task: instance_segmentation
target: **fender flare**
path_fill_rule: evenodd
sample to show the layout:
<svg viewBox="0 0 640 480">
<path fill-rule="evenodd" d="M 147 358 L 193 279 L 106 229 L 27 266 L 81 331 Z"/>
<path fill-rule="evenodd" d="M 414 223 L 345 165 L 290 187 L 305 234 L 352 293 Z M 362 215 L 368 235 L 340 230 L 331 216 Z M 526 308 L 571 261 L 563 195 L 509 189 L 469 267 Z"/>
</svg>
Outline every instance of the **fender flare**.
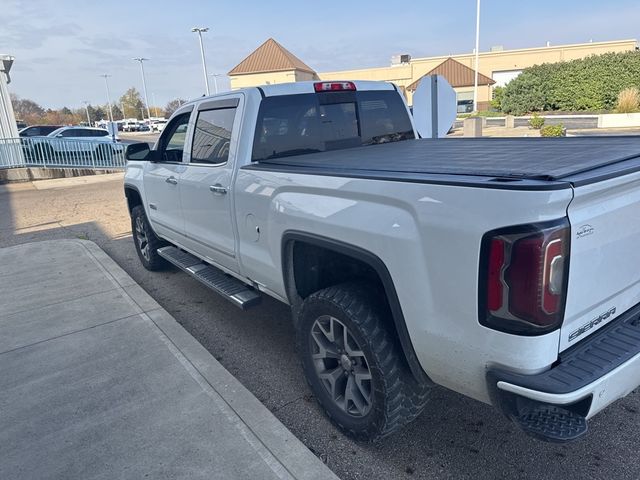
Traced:
<svg viewBox="0 0 640 480">
<path fill-rule="evenodd" d="M 418 382 L 433 383 L 423 369 L 419 362 L 411 341 L 402 310 L 391 275 L 383 261 L 376 255 L 360 247 L 319 235 L 293 230 L 286 230 L 282 238 L 282 270 L 286 293 L 295 315 L 299 314 L 300 301 L 295 288 L 295 279 L 291 262 L 292 258 L 291 246 L 297 241 L 314 245 L 355 259 L 370 266 L 377 274 L 382 283 L 389 303 L 396 332 L 404 355 L 411 372 Z"/>
</svg>

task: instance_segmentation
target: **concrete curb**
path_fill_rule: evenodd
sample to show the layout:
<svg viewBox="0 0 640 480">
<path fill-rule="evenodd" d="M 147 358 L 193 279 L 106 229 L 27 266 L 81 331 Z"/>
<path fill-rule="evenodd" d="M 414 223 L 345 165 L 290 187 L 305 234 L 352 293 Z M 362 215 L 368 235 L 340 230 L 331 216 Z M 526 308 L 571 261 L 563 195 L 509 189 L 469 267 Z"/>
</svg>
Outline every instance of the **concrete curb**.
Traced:
<svg viewBox="0 0 640 480">
<path fill-rule="evenodd" d="M 158 328 L 154 329 L 162 341 L 235 427 L 237 431 L 252 447 L 279 479 L 328 480 L 339 478 L 314 455 L 263 405 L 167 312 L 100 248 L 94 242 L 72 238 L 72 240 L 53 240 L 36 243 L 49 245 L 54 250 L 69 245 L 81 245 L 89 256 L 112 283 L 117 291 L 131 303 L 140 316 Z M 20 248 L 29 244 L 22 244 L 5 250 Z"/>
</svg>

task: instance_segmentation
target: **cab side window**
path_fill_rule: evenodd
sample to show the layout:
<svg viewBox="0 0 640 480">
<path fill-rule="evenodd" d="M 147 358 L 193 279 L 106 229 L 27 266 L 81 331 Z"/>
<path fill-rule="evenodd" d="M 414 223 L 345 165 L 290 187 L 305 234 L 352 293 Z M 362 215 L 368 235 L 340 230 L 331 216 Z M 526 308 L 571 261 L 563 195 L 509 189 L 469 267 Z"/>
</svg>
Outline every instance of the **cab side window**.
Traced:
<svg viewBox="0 0 640 480">
<path fill-rule="evenodd" d="M 191 163 L 201 163 L 215 165 L 224 165 L 228 160 L 233 123 L 235 118 L 236 108 L 222 108 L 220 109 L 204 110 L 199 112 L 195 128 L 191 159 Z"/>
<path fill-rule="evenodd" d="M 183 155 L 189 119 L 192 112 L 187 112 L 176 117 L 168 124 L 163 133 L 160 140 L 158 149 L 161 157 L 161 162 L 182 162 Z"/>
</svg>

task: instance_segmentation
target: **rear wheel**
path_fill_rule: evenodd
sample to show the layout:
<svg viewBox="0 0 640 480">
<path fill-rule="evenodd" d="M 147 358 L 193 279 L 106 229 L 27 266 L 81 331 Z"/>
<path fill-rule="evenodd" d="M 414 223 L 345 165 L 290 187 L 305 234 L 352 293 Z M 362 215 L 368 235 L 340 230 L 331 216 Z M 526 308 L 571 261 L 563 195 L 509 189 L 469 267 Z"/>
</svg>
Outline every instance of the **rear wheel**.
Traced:
<svg viewBox="0 0 640 480">
<path fill-rule="evenodd" d="M 359 440 L 373 441 L 389 434 L 417 417 L 423 409 L 428 398 L 429 385 L 418 383 L 409 371 L 397 340 L 388 330 L 385 323 L 390 313 L 381 293 L 373 286 L 363 283 L 350 283 L 327 288 L 311 295 L 304 301 L 298 331 L 298 343 L 306 378 L 318 401 L 332 421 L 347 434 Z"/>
<path fill-rule="evenodd" d="M 156 236 L 149 223 L 143 205 L 138 205 L 133 208 L 131 214 L 133 237 L 137 253 L 144 267 L 149 270 L 154 271 L 163 269 L 168 266 L 168 262 L 158 254 L 157 250 L 162 247 L 168 244 Z"/>
</svg>

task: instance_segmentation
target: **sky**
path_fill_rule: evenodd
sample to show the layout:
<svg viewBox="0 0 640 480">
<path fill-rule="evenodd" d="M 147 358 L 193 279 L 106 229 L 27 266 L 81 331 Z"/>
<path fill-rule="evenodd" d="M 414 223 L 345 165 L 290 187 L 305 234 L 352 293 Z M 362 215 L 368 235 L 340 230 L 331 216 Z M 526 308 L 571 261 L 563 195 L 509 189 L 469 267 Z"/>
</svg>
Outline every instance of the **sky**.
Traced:
<svg viewBox="0 0 640 480">
<path fill-rule="evenodd" d="M 369 0 L 280 1 L 130 0 L 56 0 L 0 0 L 0 54 L 15 55 L 9 90 L 21 97 L 31 99 L 48 108 L 80 107 L 85 99 L 93 104 L 106 104 L 106 88 L 100 74 L 108 73 L 112 100 L 119 97 L 131 86 L 143 91 L 139 65 L 132 57 L 146 57 L 145 70 L 150 104 L 163 105 L 175 98 L 192 99 L 205 93 L 197 34 L 191 32 L 192 27 L 210 27 L 203 36 L 208 72 L 225 74 L 268 38 L 272 37 L 318 72 L 384 66 L 389 66 L 391 55 L 405 53 L 418 57 L 472 52 L 475 42 L 476 0 L 439 1 L 423 0 L 400 2 Z M 480 52 L 500 44 L 506 49 L 573 43 L 640 38 L 640 5 L 637 0 L 538 0 L 534 1 L 500 0 L 481 0 Z M 228 77 L 219 77 L 220 90 L 228 89 Z"/>
</svg>

